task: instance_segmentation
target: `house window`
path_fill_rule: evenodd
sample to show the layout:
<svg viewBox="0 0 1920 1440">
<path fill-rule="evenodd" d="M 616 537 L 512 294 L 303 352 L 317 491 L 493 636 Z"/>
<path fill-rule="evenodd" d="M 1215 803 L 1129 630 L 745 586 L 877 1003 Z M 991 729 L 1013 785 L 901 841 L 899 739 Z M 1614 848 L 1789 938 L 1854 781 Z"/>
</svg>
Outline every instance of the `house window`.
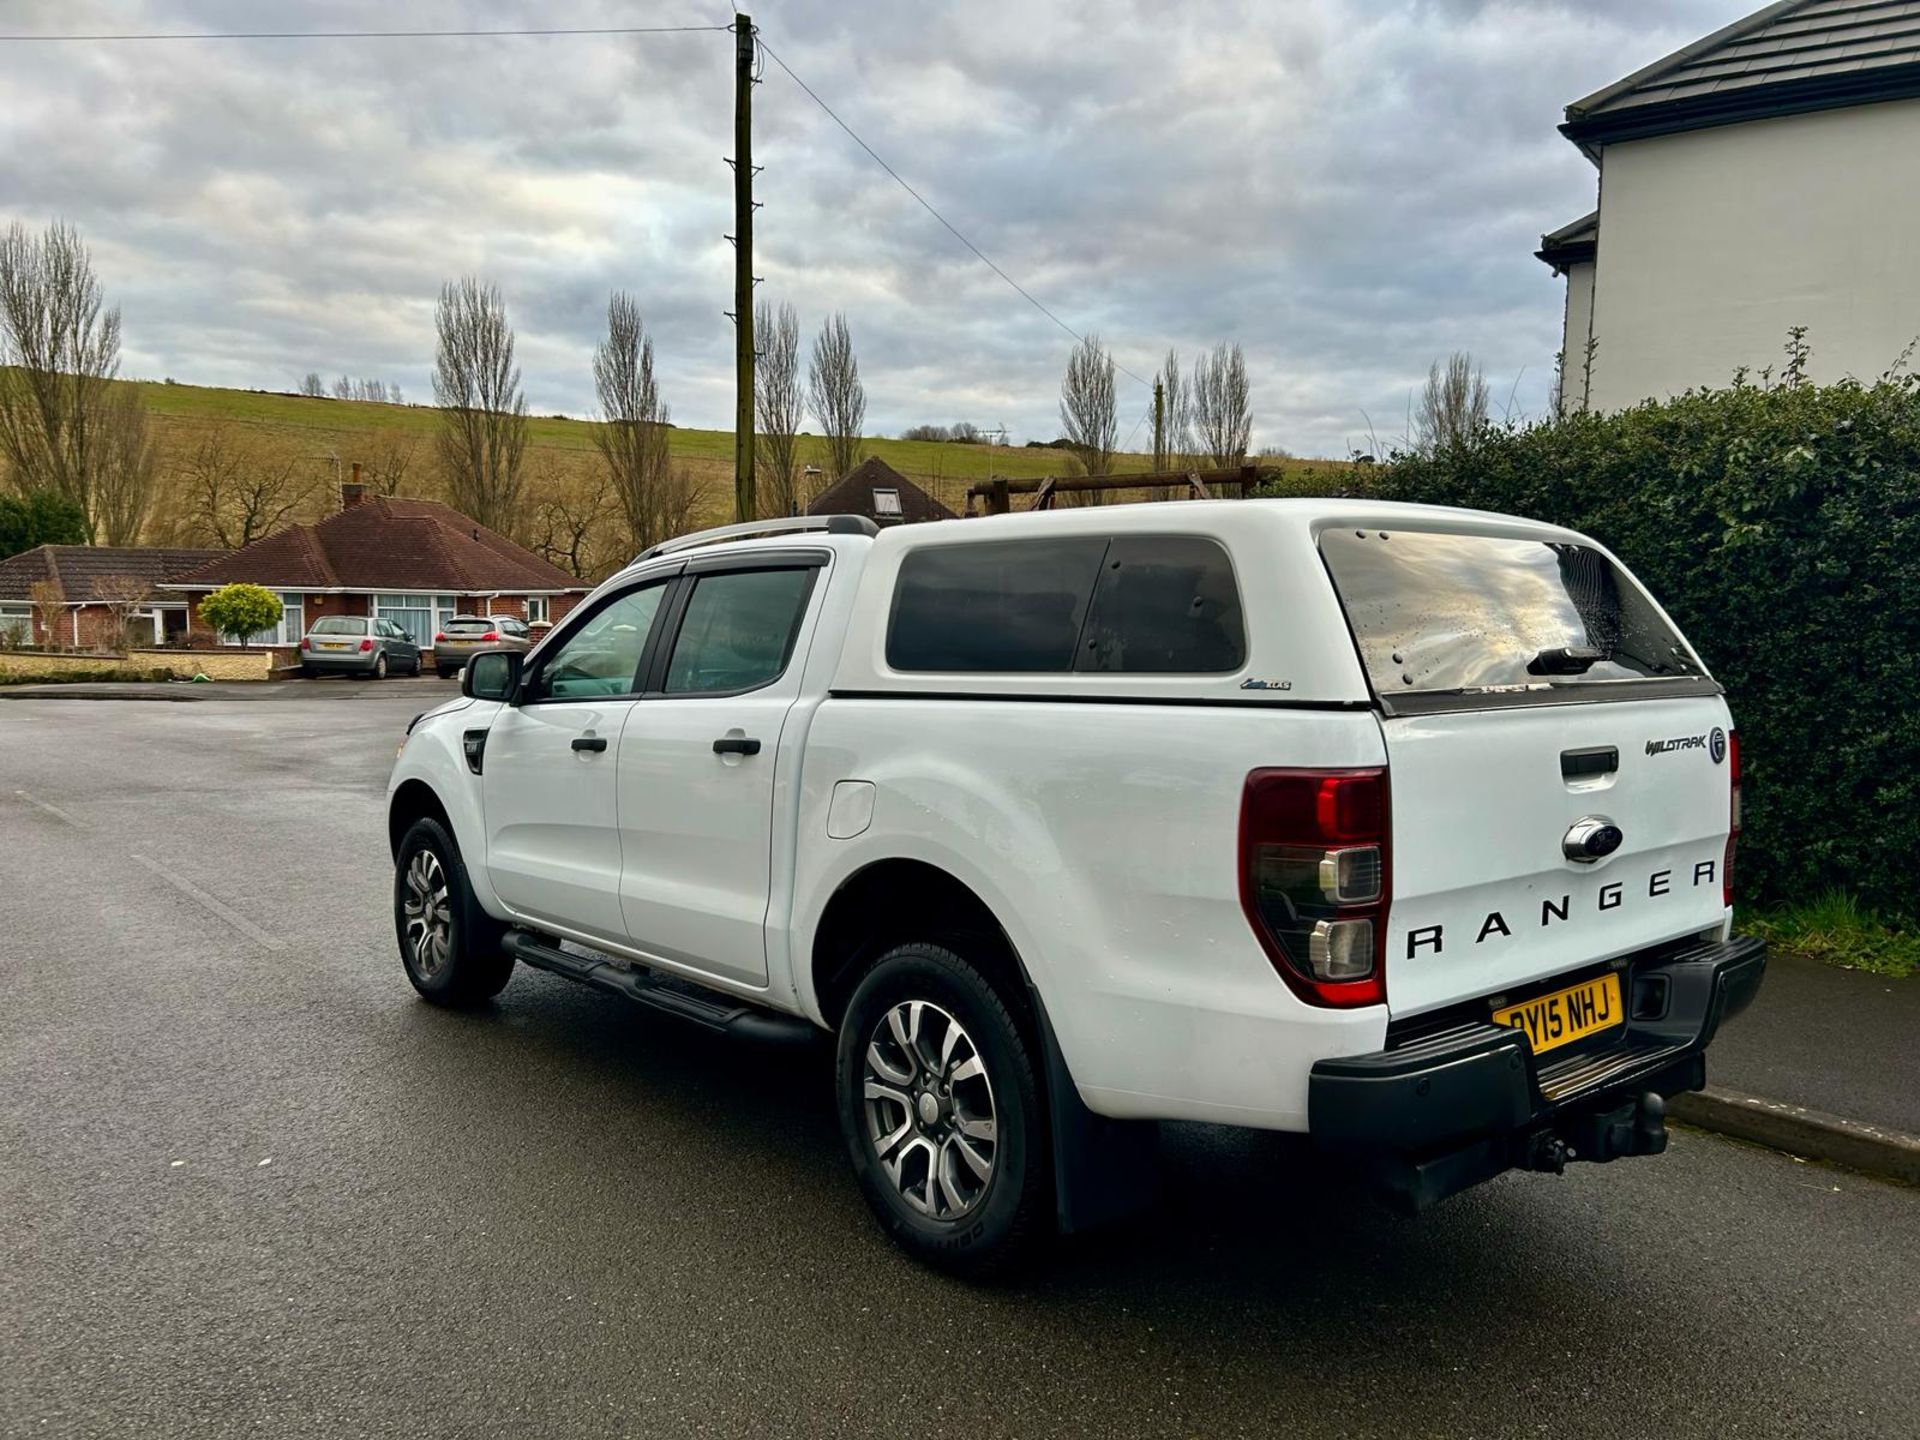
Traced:
<svg viewBox="0 0 1920 1440">
<path fill-rule="evenodd" d="M 876 488 L 872 490 L 875 517 L 897 519 L 902 518 L 903 512 L 899 492 L 896 488 Z"/>
<path fill-rule="evenodd" d="M 457 611 L 457 598 L 452 596 L 377 594 L 374 598 L 374 613 L 376 618 L 388 620 L 400 627 L 415 644 L 425 648 L 432 647 L 434 636 Z"/>
<path fill-rule="evenodd" d="M 550 623 L 550 598 L 545 596 L 529 596 L 526 601 L 526 620 L 529 625 Z"/>
<path fill-rule="evenodd" d="M 246 637 L 245 643 L 254 646 L 296 646 L 305 633 L 304 618 L 304 595 L 296 592 L 279 592 L 282 608 L 281 619 L 277 626 Z M 225 643 L 232 644 L 237 643 L 228 638 Z"/>
<path fill-rule="evenodd" d="M 0 604 L 0 640 L 10 645 L 26 645 L 32 643 L 33 633 L 32 607 L 28 604 L 10 604 Z"/>
</svg>

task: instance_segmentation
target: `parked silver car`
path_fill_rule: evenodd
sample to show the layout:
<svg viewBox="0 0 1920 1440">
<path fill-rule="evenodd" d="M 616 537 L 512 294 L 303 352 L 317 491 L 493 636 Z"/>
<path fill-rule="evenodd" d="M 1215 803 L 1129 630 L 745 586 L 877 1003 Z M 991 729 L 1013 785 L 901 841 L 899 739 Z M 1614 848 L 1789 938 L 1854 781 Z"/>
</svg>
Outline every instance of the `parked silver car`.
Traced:
<svg viewBox="0 0 1920 1440">
<path fill-rule="evenodd" d="M 384 678 L 392 671 L 413 675 L 421 674 L 422 650 L 396 623 L 385 619 L 349 616 L 329 616 L 318 619 L 299 643 L 302 674 L 310 678 L 331 674 Z"/>
<path fill-rule="evenodd" d="M 449 618 L 443 628 L 435 634 L 433 648 L 437 672 L 443 679 L 457 674 L 473 654 L 486 650 L 528 650 L 532 642 L 531 632 L 526 623 L 513 616 L 456 615 Z"/>
</svg>

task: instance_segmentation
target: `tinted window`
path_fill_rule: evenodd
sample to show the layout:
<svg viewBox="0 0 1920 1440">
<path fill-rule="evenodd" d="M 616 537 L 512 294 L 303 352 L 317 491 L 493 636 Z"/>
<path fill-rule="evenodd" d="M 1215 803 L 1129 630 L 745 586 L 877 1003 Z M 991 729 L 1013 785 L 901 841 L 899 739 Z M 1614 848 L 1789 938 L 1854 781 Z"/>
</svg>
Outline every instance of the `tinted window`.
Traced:
<svg viewBox="0 0 1920 1440">
<path fill-rule="evenodd" d="M 783 672 L 799 627 L 813 572 L 809 569 L 712 573 L 696 578 L 669 663 L 664 689 L 669 695 L 742 691 L 767 684 Z"/>
<path fill-rule="evenodd" d="M 368 621 L 363 618 L 334 616 L 321 618 L 315 622 L 311 633 L 325 635 L 340 635 L 361 636 L 367 634 Z"/>
<path fill-rule="evenodd" d="M 492 622 L 484 618 L 466 617 L 455 617 L 446 621 L 443 632 L 455 636 L 479 635 L 492 628 Z"/>
<path fill-rule="evenodd" d="M 928 546 L 911 551 L 902 562 L 887 643 L 887 664 L 900 671 L 990 672 L 1068 672 L 1074 668 L 1075 648 L 1107 545 L 1104 536 Z"/>
<path fill-rule="evenodd" d="M 1475 691 L 1498 687 L 1538 687 L 1666 677 L 1697 677 L 1703 672 L 1636 583 L 1597 550 L 1577 544 L 1426 532 L 1323 533 L 1320 544 L 1374 688 L 1382 696 L 1415 691 Z"/>
<path fill-rule="evenodd" d="M 1213 541 L 1196 537 L 1128 537 L 1113 538 L 1105 555 L 1075 668 L 1083 672 L 1158 673 L 1223 673 L 1239 669 L 1246 658 L 1241 608 L 1231 564 L 1225 550 Z"/>
<path fill-rule="evenodd" d="M 601 608 L 578 629 L 566 637 L 543 664 L 535 683 L 535 694 L 557 699 L 622 695 L 634 692 L 642 653 L 665 590 L 664 581 L 622 595 Z"/>
</svg>

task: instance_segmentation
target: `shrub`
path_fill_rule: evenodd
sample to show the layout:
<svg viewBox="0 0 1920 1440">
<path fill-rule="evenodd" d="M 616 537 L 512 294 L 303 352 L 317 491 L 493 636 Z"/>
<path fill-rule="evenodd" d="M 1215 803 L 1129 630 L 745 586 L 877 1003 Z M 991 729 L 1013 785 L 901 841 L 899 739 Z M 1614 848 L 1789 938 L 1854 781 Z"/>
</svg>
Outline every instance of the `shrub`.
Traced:
<svg viewBox="0 0 1920 1440">
<path fill-rule="evenodd" d="M 275 593 L 260 586 L 244 583 L 232 583 L 213 591 L 200 602 L 197 608 L 202 620 L 217 633 L 244 644 L 249 637 L 277 626 L 282 612 L 282 603 Z"/>
<path fill-rule="evenodd" d="M 1908 880 L 1908 857 L 1920 850 L 1920 711 L 1913 702 L 1914 607 L 1920 594 L 1920 382 L 1908 378 L 1818 386 L 1790 382 L 1766 388 L 1740 383 L 1603 416 L 1587 415 L 1486 433 L 1477 445 L 1393 457 L 1365 479 L 1366 491 L 1387 498 L 1472 506 L 1560 523 L 1591 534 L 1619 554 L 1677 620 L 1728 693 L 1741 735 L 1746 809 L 1738 881 L 1743 900 L 1801 902 L 1839 885 L 1880 913 L 1912 922 L 1920 901 Z"/>
<path fill-rule="evenodd" d="M 85 513 L 78 505 L 50 491 L 40 490 L 20 495 L 0 495 L 0 559 L 46 544 L 85 545 L 90 540 Z"/>
</svg>

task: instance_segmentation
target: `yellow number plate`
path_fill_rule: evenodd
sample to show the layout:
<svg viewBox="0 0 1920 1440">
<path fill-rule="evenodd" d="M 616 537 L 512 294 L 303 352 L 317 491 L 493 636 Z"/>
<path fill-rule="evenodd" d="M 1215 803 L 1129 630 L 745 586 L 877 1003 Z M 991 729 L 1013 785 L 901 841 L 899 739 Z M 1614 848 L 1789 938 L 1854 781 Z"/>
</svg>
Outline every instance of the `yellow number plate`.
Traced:
<svg viewBox="0 0 1920 1440">
<path fill-rule="evenodd" d="M 1617 974 L 1609 973 L 1591 981 L 1494 1011 L 1493 1021 L 1525 1032 L 1535 1053 L 1545 1052 L 1617 1025 L 1624 1020 Z"/>
</svg>

